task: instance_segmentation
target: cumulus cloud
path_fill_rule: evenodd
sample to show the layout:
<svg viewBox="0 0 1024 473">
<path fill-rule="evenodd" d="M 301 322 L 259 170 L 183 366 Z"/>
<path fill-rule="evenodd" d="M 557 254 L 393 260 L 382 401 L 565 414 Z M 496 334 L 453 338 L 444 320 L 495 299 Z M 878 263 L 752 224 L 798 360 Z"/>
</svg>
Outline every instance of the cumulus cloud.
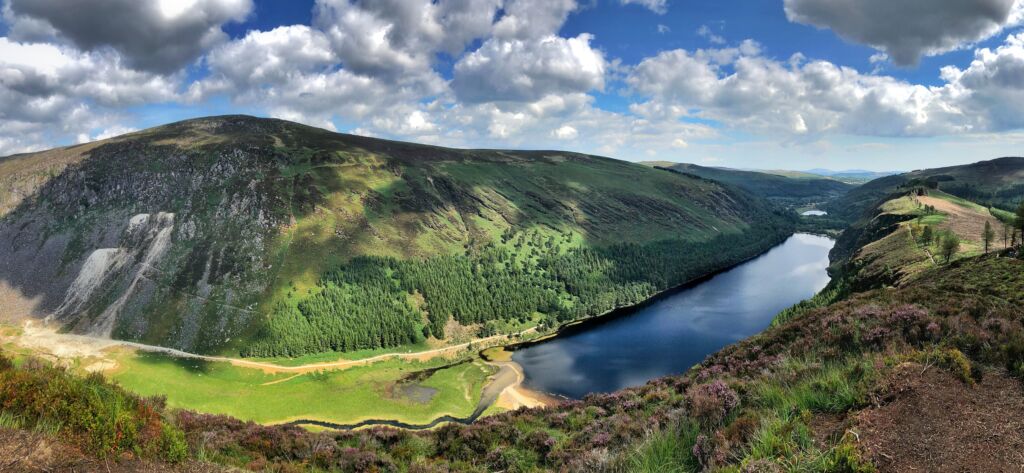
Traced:
<svg viewBox="0 0 1024 473">
<path fill-rule="evenodd" d="M 606 64 L 602 53 L 592 48 L 590 44 L 592 37 L 587 33 L 576 37 L 567 39 L 555 36 L 550 36 L 537 40 L 508 40 L 492 39 L 487 41 L 476 51 L 466 56 L 455 65 L 452 86 L 458 98 L 463 101 L 473 103 L 495 101 L 535 101 L 552 94 L 566 94 L 603 88 Z"/>
<path fill-rule="evenodd" d="M 4 9 L 5 21 L 10 24 L 10 35 L 14 40 L 39 41 L 53 35 L 70 42 L 82 50 L 95 51 L 108 47 L 120 53 L 128 66 L 143 70 L 166 73 L 175 71 L 194 60 L 209 48 L 228 39 L 220 27 L 227 22 L 244 20 L 252 9 L 252 0 L 169 0 L 149 1 L 127 0 L 92 0 L 75 2 L 73 6 L 62 0 L 8 0 Z"/>
<path fill-rule="evenodd" d="M 783 62 L 761 56 L 756 48 L 733 52 L 729 50 L 667 51 L 646 59 L 634 68 L 627 80 L 634 92 L 648 100 L 632 105 L 632 111 L 641 116 L 667 118 L 693 116 L 716 120 L 738 129 L 794 139 L 802 137 L 815 138 L 831 133 L 877 136 L 928 136 L 1005 131 L 1024 127 L 1024 119 L 1019 111 L 1024 102 L 1024 34 L 1010 35 L 1000 47 L 979 49 L 970 65 L 963 69 L 950 66 L 942 70 L 943 85 L 924 86 L 885 76 L 866 74 L 825 61 L 807 61 L 799 56 Z"/>
<path fill-rule="evenodd" d="M 963 70 L 950 66 L 943 68 L 941 77 L 949 83 L 946 87 L 948 96 L 955 100 L 966 115 L 973 118 L 975 122 L 972 129 L 980 131 L 1003 131 L 1024 128 L 1024 117 L 1020 112 L 1024 104 L 1024 33 L 1009 36 L 1004 44 L 994 49 L 984 48 L 977 51 L 971 64 Z"/>
<path fill-rule="evenodd" d="M 415 103 L 420 97 L 438 92 L 444 86 L 440 79 L 425 87 L 420 78 L 413 76 L 406 83 L 400 77 L 393 83 L 337 67 L 338 57 L 327 34 L 307 26 L 293 25 L 266 31 L 254 31 L 242 38 L 214 49 L 207 58 L 210 76 L 191 85 L 187 96 L 196 103 L 218 94 L 227 95 L 242 103 L 265 107 L 273 116 L 333 129 L 332 117 L 338 116 L 350 119 L 362 119 L 380 112 L 384 108 L 407 102 Z"/>
<path fill-rule="evenodd" d="M 499 0 L 442 0 L 435 2 L 428 0 L 384 0 L 362 1 L 340 0 L 317 0 L 314 13 L 314 26 L 327 34 L 344 67 L 356 73 L 392 77 L 397 75 L 429 72 L 436 52 L 445 52 L 454 56 L 462 52 L 468 43 L 489 33 L 500 3 Z"/>
<path fill-rule="evenodd" d="M 1024 16 L 1024 3 L 1012 0 L 784 0 L 785 12 L 790 21 L 830 29 L 845 39 L 874 47 L 888 54 L 897 65 L 916 65 L 922 55 L 941 54 L 993 36 L 1009 25 L 1019 24 Z"/>
<path fill-rule="evenodd" d="M 556 34 L 568 17 L 578 6 L 575 0 L 508 0 L 503 7 L 504 14 L 495 25 L 493 31 L 493 36 L 500 39 L 509 40 L 514 39 L 523 40 L 540 38 Z"/>
<path fill-rule="evenodd" d="M 0 36 L 0 141 L 4 142 L 0 152 L 23 151 L 42 147 L 57 134 L 77 135 L 90 132 L 94 128 L 111 126 L 116 110 L 124 107 L 173 99 L 179 79 L 134 70 L 123 66 L 118 55 L 113 53 L 85 53 L 71 48 L 42 43 L 21 43 Z"/>
<path fill-rule="evenodd" d="M 633 106 L 634 112 L 646 116 L 677 117 L 694 115 L 724 122 L 735 128 L 768 134 L 793 137 L 822 135 L 829 132 L 874 135 L 925 135 L 962 131 L 962 115 L 947 100 L 942 90 L 918 86 L 887 77 L 868 75 L 824 61 L 803 62 L 800 57 L 785 63 L 760 56 L 756 48 L 745 51 L 667 51 L 641 62 L 627 80 L 636 91 L 651 100 Z"/>
</svg>

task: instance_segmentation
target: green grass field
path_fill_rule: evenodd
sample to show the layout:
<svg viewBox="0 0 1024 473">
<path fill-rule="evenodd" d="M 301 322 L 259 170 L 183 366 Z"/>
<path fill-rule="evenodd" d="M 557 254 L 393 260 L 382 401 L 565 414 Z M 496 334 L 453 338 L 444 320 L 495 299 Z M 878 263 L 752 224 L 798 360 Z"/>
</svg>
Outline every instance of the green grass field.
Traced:
<svg viewBox="0 0 1024 473">
<path fill-rule="evenodd" d="M 109 374 L 111 378 L 126 388 L 142 395 L 164 395 L 170 407 L 190 409 L 206 413 L 225 414 L 262 423 L 277 423 L 301 418 L 341 423 L 354 423 L 368 419 L 389 419 L 412 423 L 426 423 L 442 415 L 465 416 L 471 414 L 479 401 L 482 386 L 493 369 L 478 360 L 439 370 L 422 380 L 402 381 L 404 377 L 422 370 L 444 366 L 444 360 L 427 363 L 389 361 L 343 370 L 296 375 L 291 373 L 267 374 L 259 370 L 233 366 L 227 363 L 179 359 L 159 354 L 123 352 L 117 355 L 118 368 Z"/>
</svg>

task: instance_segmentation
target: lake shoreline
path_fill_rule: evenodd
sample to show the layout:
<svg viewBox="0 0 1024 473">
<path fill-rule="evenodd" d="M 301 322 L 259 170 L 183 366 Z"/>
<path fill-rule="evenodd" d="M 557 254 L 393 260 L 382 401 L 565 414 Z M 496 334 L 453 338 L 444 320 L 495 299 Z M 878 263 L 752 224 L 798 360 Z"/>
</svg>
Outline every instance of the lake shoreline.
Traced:
<svg viewBox="0 0 1024 473">
<path fill-rule="evenodd" d="M 710 354 L 763 331 L 778 312 L 812 296 L 828 284 L 828 253 L 835 239 L 807 232 L 795 232 L 761 254 L 660 293 L 637 304 L 611 311 L 603 316 L 563 325 L 555 332 L 543 338 L 510 344 L 506 348 L 528 375 L 526 385 L 531 389 L 551 393 L 571 399 L 581 399 L 590 393 L 610 392 L 632 386 L 666 375 L 684 373 Z"/>
<path fill-rule="evenodd" d="M 721 274 L 729 271 L 763 256 L 795 235 L 801 234 L 814 235 L 810 232 L 793 232 L 780 239 L 763 251 L 699 277 L 687 281 L 658 292 L 638 303 L 618 307 L 599 314 L 575 320 L 562 324 L 553 332 L 534 339 L 503 345 L 504 349 L 511 352 L 548 342 L 559 337 L 585 331 L 595 325 L 600 325 L 625 316 L 686 290 L 697 286 Z"/>
</svg>

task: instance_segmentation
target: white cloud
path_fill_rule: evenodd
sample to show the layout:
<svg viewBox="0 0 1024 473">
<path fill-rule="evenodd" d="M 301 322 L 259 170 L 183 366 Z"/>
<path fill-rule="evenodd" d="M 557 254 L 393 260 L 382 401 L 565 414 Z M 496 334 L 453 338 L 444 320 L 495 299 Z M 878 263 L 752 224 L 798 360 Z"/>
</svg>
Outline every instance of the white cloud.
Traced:
<svg viewBox="0 0 1024 473">
<path fill-rule="evenodd" d="M 632 108 L 636 113 L 647 116 L 678 117 L 693 115 L 723 122 L 734 128 L 783 137 L 818 136 L 829 133 L 845 133 L 882 136 L 929 135 L 970 131 L 971 125 L 965 122 L 963 114 L 944 88 L 931 88 L 915 85 L 892 78 L 861 74 L 855 70 L 820 61 L 783 63 L 760 56 L 756 47 L 745 51 L 698 51 L 694 53 L 678 50 L 665 52 L 641 62 L 627 80 L 638 93 L 651 99 Z"/>
<path fill-rule="evenodd" d="M 14 40 L 41 41 L 53 36 L 69 41 L 82 50 L 95 51 L 108 47 L 118 51 L 130 67 L 166 73 L 175 71 L 194 60 L 211 47 L 228 39 L 220 27 L 227 22 L 244 20 L 252 10 L 252 0 L 163 0 L 158 2 L 131 0 L 78 0 L 73 7 L 63 0 L 7 0 L 3 12 L 5 21 L 10 25 L 10 35 Z"/>
<path fill-rule="evenodd" d="M 825 61 L 806 61 L 800 56 L 784 63 L 761 56 L 756 48 L 735 52 L 729 50 L 667 51 L 642 61 L 626 79 L 634 91 L 648 100 L 631 106 L 633 111 L 642 116 L 666 118 L 693 116 L 719 121 L 735 128 L 771 136 L 812 139 L 832 133 L 872 136 L 931 136 L 1000 131 L 1024 128 L 1024 116 L 1018 112 L 1024 104 L 1024 34 L 1009 36 L 1004 44 L 994 49 L 984 48 L 976 51 L 974 61 L 966 68 L 945 67 L 942 72 L 943 86 L 922 86 L 886 76 L 866 74 Z"/>
<path fill-rule="evenodd" d="M 671 32 L 671 28 L 669 26 L 662 24 L 658 24 L 656 28 L 657 32 L 660 34 L 666 34 L 670 32 Z"/>
<path fill-rule="evenodd" d="M 1024 105 L 1024 33 L 1007 37 L 1004 44 L 995 49 L 984 48 L 976 51 L 974 59 L 969 66 L 962 70 L 951 66 L 942 69 L 942 78 L 949 83 L 944 89 L 945 94 L 965 116 L 970 118 L 970 130 L 975 131 L 1003 131 L 1024 128 L 1024 116 L 1020 113 Z"/>
<path fill-rule="evenodd" d="M 140 72 L 123 67 L 119 56 L 113 52 L 97 53 L 84 53 L 68 47 L 37 43 L 20 43 L 0 36 L 0 144 L 0 154 L 47 147 L 58 135 L 76 136 L 116 124 L 119 108 L 141 104 L 172 100 L 180 78 Z"/>
<path fill-rule="evenodd" d="M 897 65 L 916 65 L 921 56 L 941 54 L 993 36 L 1007 26 L 1019 24 L 1024 17 L 1024 3 L 1013 0 L 784 0 L 785 11 L 790 21 L 833 30 L 844 39 L 874 47 L 888 54 Z"/>
<path fill-rule="evenodd" d="M 536 40 L 503 40 L 493 38 L 487 41 L 476 51 L 465 56 L 455 65 L 452 86 L 457 97 L 463 101 L 473 103 L 500 101 L 532 102 L 552 94 L 567 94 L 577 92 L 586 92 L 604 87 L 606 65 L 603 54 L 589 46 L 592 38 L 588 33 L 569 39 L 554 36 L 549 36 Z"/>
<path fill-rule="evenodd" d="M 555 138 L 562 140 L 572 140 L 578 137 L 578 131 L 573 127 L 568 125 L 564 125 L 552 131 L 551 135 Z"/>
<path fill-rule="evenodd" d="M 504 14 L 494 27 L 493 33 L 494 37 L 506 40 L 516 39 L 523 40 L 540 38 L 556 34 L 571 13 L 577 9 L 577 4 L 575 0 L 508 0 L 503 7 Z"/>
<path fill-rule="evenodd" d="M 340 0 L 316 0 L 313 25 L 327 34 L 343 66 L 358 74 L 371 74 L 392 79 L 399 75 L 418 74 L 430 74 L 434 54 L 441 51 L 457 56 L 470 41 L 488 35 L 500 4 L 499 0 L 442 0 L 435 2 L 428 0 L 384 0 L 362 1 Z"/>
</svg>

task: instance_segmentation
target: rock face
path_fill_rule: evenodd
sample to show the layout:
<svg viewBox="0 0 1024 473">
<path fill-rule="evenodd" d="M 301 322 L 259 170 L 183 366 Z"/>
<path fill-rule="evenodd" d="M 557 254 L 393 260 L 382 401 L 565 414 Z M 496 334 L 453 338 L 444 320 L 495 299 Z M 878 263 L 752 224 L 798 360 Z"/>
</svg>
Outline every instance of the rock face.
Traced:
<svg viewBox="0 0 1024 473">
<path fill-rule="evenodd" d="M 307 287 L 335 265 L 359 254 L 417 258 L 460 253 L 507 234 L 537 227 L 578 234 L 588 245 L 651 241 L 671 236 L 700 241 L 723 232 L 743 232 L 753 215 L 751 197 L 737 194 L 713 182 L 608 159 L 571 153 L 457 150 L 337 134 L 284 121 L 231 116 L 190 120 L 90 144 L 0 159 L 0 319 L 47 318 L 77 332 L 150 343 L 196 352 L 223 351 L 257 333 L 273 303 Z"/>
<path fill-rule="evenodd" d="M 25 298 L 37 301 L 29 314 L 4 312 L 5 319 L 28 315 L 59 322 L 79 333 L 157 342 L 188 349 L 208 349 L 224 342 L 230 334 L 247 325 L 252 312 L 235 304 L 253 303 L 269 282 L 259 275 L 265 242 L 271 231 L 285 216 L 280 211 L 275 220 L 267 216 L 268 193 L 260 185 L 261 174 L 273 170 L 273 163 L 254 148 L 229 145 L 183 146 L 179 143 L 156 143 L 158 137 L 145 134 L 83 148 L 83 158 L 60 170 L 26 196 L 18 195 L 19 203 L 0 218 L 0 278 Z M 37 169 L 47 166 L 45 154 L 38 158 Z M 188 130 L 203 129 L 207 123 L 199 122 Z"/>
</svg>

